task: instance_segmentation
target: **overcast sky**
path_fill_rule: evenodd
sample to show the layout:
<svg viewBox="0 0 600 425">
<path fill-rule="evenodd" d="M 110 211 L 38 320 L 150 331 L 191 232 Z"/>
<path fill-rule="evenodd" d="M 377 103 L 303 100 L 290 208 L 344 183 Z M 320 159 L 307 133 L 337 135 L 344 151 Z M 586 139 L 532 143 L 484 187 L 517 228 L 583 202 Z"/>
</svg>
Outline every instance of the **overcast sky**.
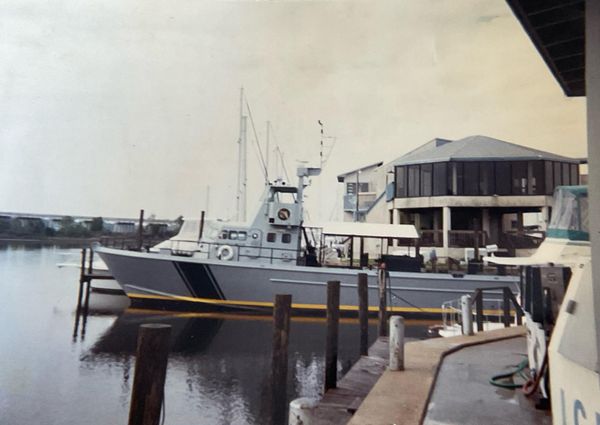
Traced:
<svg viewBox="0 0 600 425">
<path fill-rule="evenodd" d="M 291 174 L 299 161 L 319 163 L 319 121 L 335 144 L 320 180 L 324 201 L 317 206 L 313 195 L 310 206 L 312 219 L 329 218 L 341 193 L 335 175 L 372 162 L 391 160 L 435 137 L 455 139 L 480 134 L 568 156 L 585 156 L 585 101 L 581 98 L 566 98 L 504 0 L 450 0 L 226 2 L 201 1 L 109 0 L 98 2 L 75 0 L 3 0 L 0 4 L 0 211 L 135 217 L 141 208 L 160 217 L 197 216 L 206 206 L 206 191 L 210 185 L 210 216 L 234 216 L 240 85 L 246 90 L 259 137 L 264 144 L 265 122 L 271 120 L 274 132 L 270 147 L 279 144 Z M 249 212 L 253 209 L 262 187 L 260 167 L 252 144 L 249 148 Z"/>
</svg>

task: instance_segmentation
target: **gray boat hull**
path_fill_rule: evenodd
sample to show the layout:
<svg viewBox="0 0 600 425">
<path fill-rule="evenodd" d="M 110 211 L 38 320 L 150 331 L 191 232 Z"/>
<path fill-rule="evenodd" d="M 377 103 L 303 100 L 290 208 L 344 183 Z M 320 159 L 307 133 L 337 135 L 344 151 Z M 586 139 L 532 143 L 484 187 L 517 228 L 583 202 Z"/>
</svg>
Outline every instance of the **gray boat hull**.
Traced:
<svg viewBox="0 0 600 425">
<path fill-rule="evenodd" d="M 112 274 L 135 305 L 173 306 L 180 305 L 186 309 L 198 305 L 250 309 L 272 307 L 275 294 L 292 294 L 293 308 L 304 310 L 324 310 L 326 306 L 326 281 L 336 280 L 341 282 L 340 304 L 342 311 L 357 310 L 357 274 L 364 271 L 368 276 L 370 310 L 377 311 L 379 302 L 377 271 L 321 267 L 298 266 L 290 261 L 290 265 L 224 261 L 127 251 L 98 247 L 96 251 L 108 266 Z M 514 292 L 518 292 L 518 278 L 509 276 L 467 275 L 459 278 L 449 274 L 390 272 L 390 284 L 388 306 L 391 311 L 420 315 L 440 315 L 442 303 L 473 292 L 477 288 L 489 288 L 508 287 Z M 486 291 L 486 309 L 500 309 L 501 290 Z"/>
</svg>

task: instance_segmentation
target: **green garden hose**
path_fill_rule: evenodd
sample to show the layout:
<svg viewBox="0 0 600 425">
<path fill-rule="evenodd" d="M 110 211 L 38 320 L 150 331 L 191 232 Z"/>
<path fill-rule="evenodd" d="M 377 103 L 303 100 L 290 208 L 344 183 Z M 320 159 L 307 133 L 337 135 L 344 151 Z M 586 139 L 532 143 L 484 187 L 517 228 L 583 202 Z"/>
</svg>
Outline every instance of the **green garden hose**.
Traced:
<svg viewBox="0 0 600 425">
<path fill-rule="evenodd" d="M 521 388 L 525 382 L 518 383 L 506 381 L 507 377 L 511 379 L 517 374 L 526 381 L 528 379 L 522 371 L 528 367 L 528 359 L 526 358 L 522 360 L 514 371 L 504 373 L 492 376 L 488 382 L 493 385 L 498 387 L 510 389 Z"/>
</svg>

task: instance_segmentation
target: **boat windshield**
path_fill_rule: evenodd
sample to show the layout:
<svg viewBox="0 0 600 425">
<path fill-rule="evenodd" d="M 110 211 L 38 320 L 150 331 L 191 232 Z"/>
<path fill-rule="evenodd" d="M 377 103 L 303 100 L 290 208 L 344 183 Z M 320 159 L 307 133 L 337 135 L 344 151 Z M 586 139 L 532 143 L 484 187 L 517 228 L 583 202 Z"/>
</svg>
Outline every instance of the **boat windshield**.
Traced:
<svg viewBox="0 0 600 425">
<path fill-rule="evenodd" d="M 547 236 L 549 237 L 576 240 L 589 240 L 588 202 L 588 195 L 587 186 L 559 186 L 555 189 L 554 198 L 554 202 L 551 221 L 548 227 Z"/>
</svg>

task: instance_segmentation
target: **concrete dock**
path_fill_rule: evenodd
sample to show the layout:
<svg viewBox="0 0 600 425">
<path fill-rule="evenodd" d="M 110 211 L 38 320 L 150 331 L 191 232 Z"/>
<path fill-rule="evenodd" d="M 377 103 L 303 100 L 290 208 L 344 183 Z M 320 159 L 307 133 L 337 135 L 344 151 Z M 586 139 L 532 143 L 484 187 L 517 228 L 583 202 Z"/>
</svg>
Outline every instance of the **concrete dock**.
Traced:
<svg viewBox="0 0 600 425">
<path fill-rule="evenodd" d="M 519 423 L 551 424 L 551 413 L 535 409 L 533 401 L 526 398 L 520 390 L 512 390 L 495 387 L 488 383 L 491 376 L 509 370 L 519 363 L 527 353 L 524 327 L 512 327 L 477 334 L 473 336 L 461 336 L 409 342 L 405 345 L 405 371 L 390 371 L 386 369 L 387 355 L 387 339 L 379 339 L 373 347 L 372 356 L 362 358 L 340 382 L 337 389 L 328 391 L 314 412 L 315 416 L 310 425 L 339 424 L 359 425 L 474 424 L 492 424 Z"/>
</svg>

